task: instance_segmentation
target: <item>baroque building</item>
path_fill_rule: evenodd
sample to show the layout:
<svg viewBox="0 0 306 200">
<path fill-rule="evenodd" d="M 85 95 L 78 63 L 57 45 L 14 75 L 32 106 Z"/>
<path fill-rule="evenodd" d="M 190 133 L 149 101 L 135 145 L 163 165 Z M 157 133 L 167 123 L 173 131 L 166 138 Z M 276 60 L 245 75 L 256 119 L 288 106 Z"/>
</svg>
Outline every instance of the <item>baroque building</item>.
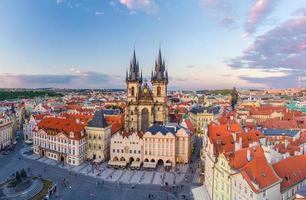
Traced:
<svg viewBox="0 0 306 200">
<path fill-rule="evenodd" d="M 135 49 L 130 64 L 129 70 L 126 74 L 127 94 L 127 106 L 125 112 L 125 131 L 142 131 L 144 132 L 148 130 L 148 128 L 155 124 L 159 124 L 164 125 L 167 123 L 168 119 L 167 92 L 168 79 L 168 75 L 164 59 L 163 60 L 162 56 L 160 48 L 159 51 L 158 56 L 155 62 L 155 67 L 151 74 L 151 79 L 150 83 L 143 80 L 142 73 L 139 69 L 139 63 L 136 57 Z"/>
</svg>

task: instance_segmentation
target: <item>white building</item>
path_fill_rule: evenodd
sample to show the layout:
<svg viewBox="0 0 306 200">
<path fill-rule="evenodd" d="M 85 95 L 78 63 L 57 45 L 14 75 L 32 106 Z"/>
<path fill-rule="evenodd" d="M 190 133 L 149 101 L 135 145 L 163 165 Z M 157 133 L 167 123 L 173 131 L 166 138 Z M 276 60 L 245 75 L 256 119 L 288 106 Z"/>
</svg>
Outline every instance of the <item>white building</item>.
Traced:
<svg viewBox="0 0 306 200">
<path fill-rule="evenodd" d="M 13 124 L 9 117 L 2 115 L 0 115 L 0 150 L 2 150 L 8 146 L 12 143 L 13 131 Z"/>
<path fill-rule="evenodd" d="M 49 117 L 41 120 L 38 124 L 33 133 L 33 137 L 34 147 L 33 146 L 34 153 L 44 156 L 51 159 L 72 165 L 80 165 L 85 159 L 86 149 L 84 125 L 76 122 L 75 120 L 62 118 Z"/>
</svg>

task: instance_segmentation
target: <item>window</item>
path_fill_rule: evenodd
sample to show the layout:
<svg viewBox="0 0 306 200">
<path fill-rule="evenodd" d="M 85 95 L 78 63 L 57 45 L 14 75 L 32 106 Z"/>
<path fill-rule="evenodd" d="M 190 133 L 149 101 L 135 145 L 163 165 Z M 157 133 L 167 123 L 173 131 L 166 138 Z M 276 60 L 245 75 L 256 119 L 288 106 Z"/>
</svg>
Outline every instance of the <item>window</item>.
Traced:
<svg viewBox="0 0 306 200">
<path fill-rule="evenodd" d="M 158 97 L 161 96 L 161 87 L 159 85 L 157 88 L 157 95 Z"/>
<path fill-rule="evenodd" d="M 131 90 L 131 96 L 134 96 L 134 87 L 132 87 Z"/>
<path fill-rule="evenodd" d="M 265 189 L 263 192 L 263 197 L 266 197 L 267 195 L 267 193 Z"/>
</svg>

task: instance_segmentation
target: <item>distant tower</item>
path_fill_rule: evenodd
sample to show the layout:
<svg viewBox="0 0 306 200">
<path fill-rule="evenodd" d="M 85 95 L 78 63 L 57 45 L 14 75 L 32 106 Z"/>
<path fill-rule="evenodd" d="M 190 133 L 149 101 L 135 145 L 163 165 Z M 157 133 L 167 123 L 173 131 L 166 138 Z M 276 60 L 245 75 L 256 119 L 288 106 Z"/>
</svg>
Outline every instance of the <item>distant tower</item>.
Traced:
<svg viewBox="0 0 306 200">
<path fill-rule="evenodd" d="M 301 90 L 301 76 L 299 76 L 298 81 L 298 89 Z"/>
</svg>

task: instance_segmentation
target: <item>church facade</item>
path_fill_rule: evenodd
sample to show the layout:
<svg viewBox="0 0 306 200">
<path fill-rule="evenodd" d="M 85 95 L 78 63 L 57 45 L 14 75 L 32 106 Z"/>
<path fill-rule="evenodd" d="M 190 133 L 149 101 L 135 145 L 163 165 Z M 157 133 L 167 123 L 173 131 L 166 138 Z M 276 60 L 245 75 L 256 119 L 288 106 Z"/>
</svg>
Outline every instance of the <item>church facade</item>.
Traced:
<svg viewBox="0 0 306 200">
<path fill-rule="evenodd" d="M 155 67 L 151 74 L 151 80 L 150 82 L 143 80 L 142 73 L 139 69 L 139 63 L 136 57 L 135 49 L 132 58 L 129 69 L 126 74 L 127 96 L 127 104 L 125 112 L 125 131 L 142 131 L 144 132 L 148 130 L 148 128 L 155 124 L 165 125 L 167 123 L 168 119 L 167 92 L 168 80 L 168 73 L 166 69 L 165 61 L 162 57 L 161 51 L 159 48 L 158 56 L 155 62 Z"/>
</svg>

